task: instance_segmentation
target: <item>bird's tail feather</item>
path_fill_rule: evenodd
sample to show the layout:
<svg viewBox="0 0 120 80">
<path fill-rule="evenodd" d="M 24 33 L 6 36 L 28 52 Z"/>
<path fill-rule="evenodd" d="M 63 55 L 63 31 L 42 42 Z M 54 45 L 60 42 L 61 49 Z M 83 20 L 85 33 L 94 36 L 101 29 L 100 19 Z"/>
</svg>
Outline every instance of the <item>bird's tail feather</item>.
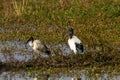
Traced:
<svg viewBox="0 0 120 80">
<path fill-rule="evenodd" d="M 47 55 L 50 55 L 51 53 L 50 49 L 45 45 Z"/>
</svg>

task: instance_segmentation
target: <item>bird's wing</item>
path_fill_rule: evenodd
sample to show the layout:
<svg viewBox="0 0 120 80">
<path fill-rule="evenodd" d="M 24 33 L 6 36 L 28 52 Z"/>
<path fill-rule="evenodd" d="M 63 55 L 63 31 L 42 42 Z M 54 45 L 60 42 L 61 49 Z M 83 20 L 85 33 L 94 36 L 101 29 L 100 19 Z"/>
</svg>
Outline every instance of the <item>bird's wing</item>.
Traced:
<svg viewBox="0 0 120 80">
<path fill-rule="evenodd" d="M 82 43 L 80 39 L 76 36 L 73 36 L 75 43 Z"/>
<path fill-rule="evenodd" d="M 78 53 L 82 53 L 84 51 L 83 44 L 81 43 L 75 43 L 76 49 Z"/>
</svg>

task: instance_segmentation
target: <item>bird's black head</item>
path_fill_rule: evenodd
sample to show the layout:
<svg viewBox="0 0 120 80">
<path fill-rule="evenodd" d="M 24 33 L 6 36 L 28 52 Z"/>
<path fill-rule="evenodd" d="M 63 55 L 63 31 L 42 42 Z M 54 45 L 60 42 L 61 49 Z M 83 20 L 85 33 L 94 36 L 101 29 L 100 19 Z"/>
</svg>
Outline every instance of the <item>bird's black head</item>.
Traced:
<svg viewBox="0 0 120 80">
<path fill-rule="evenodd" d="M 27 43 L 30 41 L 32 41 L 33 43 L 34 39 L 35 38 L 31 37 L 25 42 L 25 46 L 27 49 Z"/>
<path fill-rule="evenodd" d="M 69 31 L 69 37 L 72 38 L 73 34 L 74 34 L 73 29 L 74 28 L 69 28 L 68 33 Z"/>
</svg>

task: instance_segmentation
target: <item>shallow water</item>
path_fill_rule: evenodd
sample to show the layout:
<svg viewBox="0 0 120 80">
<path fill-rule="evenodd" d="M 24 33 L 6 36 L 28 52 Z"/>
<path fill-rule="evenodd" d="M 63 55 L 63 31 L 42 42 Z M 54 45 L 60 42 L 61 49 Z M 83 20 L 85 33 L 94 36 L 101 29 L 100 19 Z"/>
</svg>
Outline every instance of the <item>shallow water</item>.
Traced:
<svg viewBox="0 0 120 80">
<path fill-rule="evenodd" d="M 77 71 L 78 72 L 72 71 L 66 72 L 62 71 L 64 72 L 60 71 L 62 72 L 57 72 L 56 74 L 54 73 L 55 74 L 51 73 L 47 74 L 47 72 L 43 71 L 42 72 L 38 71 L 32 71 L 30 72 L 22 70 L 20 71 L 15 72 L 13 71 L 9 71 L 1 72 L 0 75 L 0 80 L 120 80 L 120 74 L 110 74 L 104 73 L 100 74 L 97 76 L 89 74 L 87 74 L 84 72 L 79 72 Z"/>
<path fill-rule="evenodd" d="M 31 71 L 33 72 L 27 71 L 22 70 L 20 71 L 0 71 L 0 80 L 120 80 L 120 74 L 116 73 L 118 74 L 105 73 L 97 73 L 97 74 L 95 73 L 91 75 L 90 73 L 82 72 L 84 71 L 74 70 L 72 71 L 70 70 L 66 72 L 62 71 L 61 70 L 55 73 L 49 73 L 45 71 Z M 0 42 L 0 62 L 4 62 L 17 61 L 24 62 L 22 61 L 26 62 L 32 59 L 39 57 L 39 56 L 35 54 L 29 46 L 28 45 L 28 49 L 25 48 L 24 43 L 25 42 L 13 41 L 3 41 L 5 42 Z M 57 49 L 59 49 L 59 54 L 66 56 L 70 54 L 71 52 L 71 51 L 67 45 L 65 44 L 60 44 L 53 46 L 47 46 L 50 47 L 50 48 L 54 55 L 54 50 Z M 41 56 L 44 57 L 49 57 L 43 53 Z M 96 76 L 97 75 L 99 76 Z"/>
<path fill-rule="evenodd" d="M 4 62 L 17 61 L 21 61 L 19 62 L 23 61 L 26 62 L 32 59 L 34 59 L 38 57 L 39 57 L 40 54 L 41 57 L 48 57 L 48 55 L 44 53 L 40 53 L 39 55 L 35 53 L 33 52 L 32 48 L 27 45 L 28 49 L 25 48 L 25 46 L 24 42 L 16 41 L 2 41 L 4 42 L 0 42 L 0 62 Z M 57 44 L 59 45 L 51 46 L 47 46 L 49 47 L 51 51 L 53 56 L 54 56 L 54 50 L 59 49 L 59 54 L 62 55 L 66 56 L 66 55 L 70 54 L 71 50 L 69 48 L 66 44 Z"/>
<path fill-rule="evenodd" d="M 37 54 L 34 52 L 33 52 L 32 48 L 28 45 L 27 44 L 28 49 L 25 48 L 25 42 L 22 42 L 18 40 L 19 41 L 1 41 L 0 44 L 0 62 L 4 62 L 17 61 L 21 61 L 19 62 L 23 61 L 26 62 L 32 59 L 34 59 L 41 56 L 42 57 L 48 57 L 48 55 L 44 53 Z M 68 46 L 67 44 L 61 44 L 63 43 L 59 44 L 61 43 L 54 45 L 47 45 L 50 49 L 52 53 L 52 56 L 56 55 L 54 53 L 56 49 L 57 51 L 57 53 L 61 55 L 66 56 L 70 54 L 71 52 L 72 54 L 72 52 Z M 85 52 L 93 52 L 96 50 L 92 48 L 87 49 L 89 48 L 85 48 Z M 100 47 L 96 47 L 99 48 L 100 50 Z M 116 49 L 120 50 L 119 48 Z"/>
</svg>

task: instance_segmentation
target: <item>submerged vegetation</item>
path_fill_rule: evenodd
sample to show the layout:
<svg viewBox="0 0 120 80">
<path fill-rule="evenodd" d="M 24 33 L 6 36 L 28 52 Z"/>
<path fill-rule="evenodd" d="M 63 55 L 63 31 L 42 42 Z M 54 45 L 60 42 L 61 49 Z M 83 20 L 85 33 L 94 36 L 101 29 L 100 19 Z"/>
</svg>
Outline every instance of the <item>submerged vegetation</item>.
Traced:
<svg viewBox="0 0 120 80">
<path fill-rule="evenodd" d="M 33 60 L 27 63 L 23 63 L 26 64 L 23 66 L 33 66 L 32 64 L 38 65 L 43 65 L 47 67 L 50 66 L 63 66 L 63 64 L 65 64 L 64 66 L 71 66 L 82 65 L 86 66 L 90 65 L 99 65 L 97 66 L 106 65 L 111 65 L 118 66 L 120 62 L 120 47 L 120 1 L 118 0 L 5 0 L 1 0 L 0 3 L 0 41 L 15 41 L 19 40 L 24 42 L 25 41 L 31 36 L 32 36 L 43 41 L 47 44 L 49 45 L 53 44 L 54 45 L 60 43 L 66 43 L 68 38 L 69 37 L 63 37 L 64 35 L 67 31 L 69 27 L 71 27 L 75 30 L 75 34 L 80 38 L 84 45 L 85 49 L 90 49 L 97 50 L 94 52 L 87 52 L 83 55 L 72 55 L 65 57 L 58 55 L 60 56 L 53 57 L 53 59 L 47 58 L 40 58 L 36 60 Z M 16 61 L 14 65 L 17 63 Z M 54 64 L 49 64 L 52 63 Z M 60 65 L 58 64 L 61 63 Z"/>
</svg>

